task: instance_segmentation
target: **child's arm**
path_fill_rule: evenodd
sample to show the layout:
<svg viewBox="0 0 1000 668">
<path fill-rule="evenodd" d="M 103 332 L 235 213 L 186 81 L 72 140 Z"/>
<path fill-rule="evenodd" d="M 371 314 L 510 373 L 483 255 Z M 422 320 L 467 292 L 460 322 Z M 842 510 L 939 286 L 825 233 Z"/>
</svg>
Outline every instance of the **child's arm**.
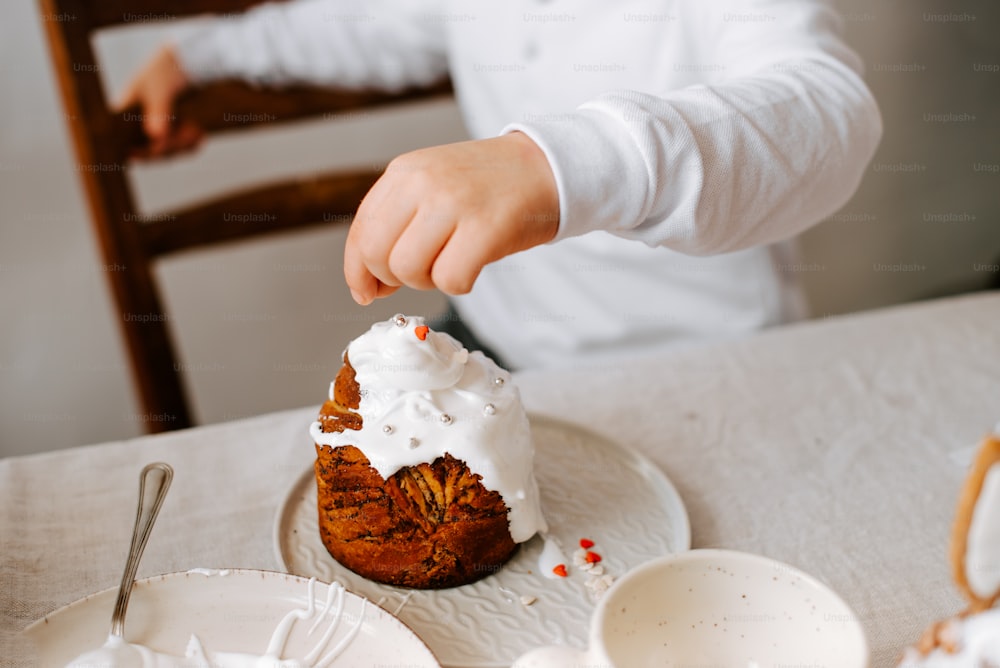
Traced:
<svg viewBox="0 0 1000 668">
<path fill-rule="evenodd" d="M 362 201 L 349 232 L 345 248 L 345 277 L 355 300 L 363 305 L 394 292 L 401 284 L 420 289 L 437 288 L 448 294 L 469 293 L 481 269 L 487 264 L 512 253 L 551 241 L 558 227 L 559 203 L 554 178 L 543 153 L 526 135 L 515 132 L 500 137 L 434 147 L 407 153 L 392 161 L 380 179 Z"/>
<path fill-rule="evenodd" d="M 444 29 L 436 0 L 370 0 L 362 4 L 333 0 L 303 0 L 260 5 L 239 16 L 217 19 L 179 42 L 162 46 L 131 80 L 115 105 L 119 110 L 137 103 L 144 113 L 144 128 L 150 139 L 149 155 L 161 155 L 192 147 L 202 135 L 196 128 L 171 125 L 174 98 L 186 87 L 226 79 L 237 79 L 268 86 L 302 84 L 395 91 L 409 86 L 431 84 L 447 75 Z"/>
<path fill-rule="evenodd" d="M 727 253 L 788 239 L 842 207 L 855 190 L 881 136 L 881 121 L 876 103 L 860 77 L 861 63 L 839 37 L 837 15 L 826 3 L 810 0 L 722 0 L 676 6 L 694 24 L 702 24 L 707 56 L 697 64 L 717 73 L 700 84 L 657 93 L 637 90 L 612 90 L 560 115 L 565 122 L 521 121 L 503 130 L 530 138 L 541 169 L 520 174 L 504 143 L 474 142 L 460 154 L 493 164 L 496 178 L 447 168 L 448 150 L 421 152 L 421 168 L 388 173 L 361 207 L 366 217 L 355 224 L 346 247 L 345 274 L 356 299 L 364 304 L 398 286 L 435 287 L 454 294 L 467 292 L 485 263 L 541 243 L 599 231 L 694 255 Z M 555 183 L 556 204 L 539 208 L 536 187 L 544 171 L 546 184 Z M 554 238 L 551 225 L 525 226 L 523 215 L 558 215 Z M 424 221 L 424 217 L 444 219 L 438 227 Z"/>
<path fill-rule="evenodd" d="M 302 84 L 395 91 L 410 86 L 431 84 L 445 76 L 448 70 L 443 0 L 298 0 L 262 4 L 236 17 L 212 22 L 209 26 L 177 44 L 178 57 L 194 83 L 229 78 L 236 78 L 267 86 Z"/>
<path fill-rule="evenodd" d="M 705 52 L 699 59 L 669 65 L 703 67 L 702 83 L 660 92 L 645 90 L 610 90 L 565 113 L 565 123 L 515 122 L 506 129 L 524 132 L 543 150 L 556 177 L 560 196 L 560 225 L 556 241 L 597 230 L 696 256 L 734 252 L 791 238 L 835 212 L 853 195 L 880 140 L 882 125 L 877 103 L 861 78 L 862 64 L 840 37 L 841 17 L 823 0 L 718 0 L 675 4 L 675 11 L 699 29 Z"/>
</svg>

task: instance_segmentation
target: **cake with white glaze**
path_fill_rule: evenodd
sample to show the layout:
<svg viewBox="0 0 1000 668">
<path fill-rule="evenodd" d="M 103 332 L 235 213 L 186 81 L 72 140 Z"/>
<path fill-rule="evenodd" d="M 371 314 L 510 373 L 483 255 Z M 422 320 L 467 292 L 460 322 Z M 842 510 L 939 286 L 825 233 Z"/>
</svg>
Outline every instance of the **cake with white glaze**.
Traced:
<svg viewBox="0 0 1000 668">
<path fill-rule="evenodd" d="M 899 668 L 1000 668 L 1000 610 L 993 607 L 1000 596 L 1000 437 L 992 435 L 983 440 L 963 487 L 959 501 L 951 539 L 951 559 L 954 578 L 959 589 L 969 601 L 969 607 L 958 615 L 933 624 L 914 647 L 906 648 Z"/>
<path fill-rule="evenodd" d="M 469 583 L 495 572 L 515 553 L 517 546 L 545 528 L 533 472 L 533 445 L 528 420 L 512 377 L 481 352 L 469 352 L 448 334 L 431 330 L 422 318 L 399 315 L 372 326 L 370 330 L 350 343 L 343 356 L 343 364 L 310 431 L 315 444 L 320 540 L 340 564 L 376 582 L 416 588 L 445 588 Z"/>
</svg>

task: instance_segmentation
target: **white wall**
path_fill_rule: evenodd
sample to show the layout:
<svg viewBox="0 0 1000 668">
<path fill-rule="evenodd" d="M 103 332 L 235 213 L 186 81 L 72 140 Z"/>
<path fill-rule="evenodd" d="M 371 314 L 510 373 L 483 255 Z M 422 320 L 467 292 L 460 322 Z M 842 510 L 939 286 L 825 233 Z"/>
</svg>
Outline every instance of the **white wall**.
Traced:
<svg viewBox="0 0 1000 668">
<path fill-rule="evenodd" d="M 850 38 L 869 64 L 869 80 L 884 109 L 886 137 L 859 193 L 837 216 L 804 235 L 802 271 L 817 315 L 839 313 L 984 287 L 999 274 L 983 269 L 1000 262 L 1000 122 L 1000 59 L 994 34 L 1000 16 L 993 0 L 966 2 L 946 14 L 927 0 L 852 0 L 842 3 Z M 41 22 L 30 0 L 9 0 L 0 19 L 0 369 L 0 457 L 128 437 L 141 433 L 117 328 L 68 143 L 66 126 L 43 43 Z M 232 419 L 283 408 L 319 404 L 345 342 L 372 322 L 398 311 L 433 313 L 444 303 L 437 294 L 408 292 L 367 310 L 353 305 L 342 282 L 340 259 L 343 230 L 327 230 L 180 257 L 163 265 L 167 299 L 202 423 Z M 237 175 L 256 178 L 338 165 L 383 163 L 401 150 L 464 137 L 455 108 L 434 103 L 400 115 L 383 114 L 265 134 L 242 146 L 229 139 L 212 142 L 197 156 L 138 171 L 143 204 L 151 210 L 231 183 Z M 99 42 L 112 91 L 149 48 L 158 29 L 142 28 L 135 34 Z"/>
<path fill-rule="evenodd" d="M 866 60 L 868 81 L 879 101 L 885 122 L 885 136 L 859 192 L 841 212 L 803 237 L 806 258 L 819 269 L 804 272 L 817 316 L 932 297 L 999 284 L 1000 274 L 994 268 L 1000 261 L 1000 43 L 995 36 L 1000 25 L 1000 4 L 990 0 L 942 3 L 929 0 L 851 0 L 842 2 L 849 38 Z"/>
</svg>

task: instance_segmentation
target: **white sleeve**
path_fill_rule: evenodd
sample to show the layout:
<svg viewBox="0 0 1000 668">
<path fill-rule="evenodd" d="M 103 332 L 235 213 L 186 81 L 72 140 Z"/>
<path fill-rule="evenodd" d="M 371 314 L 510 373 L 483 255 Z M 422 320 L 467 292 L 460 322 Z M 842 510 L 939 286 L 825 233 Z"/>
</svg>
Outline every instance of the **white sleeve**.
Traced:
<svg viewBox="0 0 1000 668">
<path fill-rule="evenodd" d="M 853 194 L 882 134 L 881 118 L 875 101 L 860 77 L 861 62 L 839 37 L 839 17 L 820 0 L 731 0 L 712 4 L 704 38 L 715 40 L 714 66 L 723 74 L 709 84 L 687 87 L 660 96 L 633 91 L 608 92 L 572 111 L 575 122 L 540 124 L 522 123 L 509 126 L 503 131 L 523 130 L 542 148 L 553 170 L 559 191 L 560 225 L 556 240 L 599 230 L 698 256 L 729 252 L 787 239 L 836 211 Z M 755 15 L 762 20 L 737 21 L 735 17 Z"/>
<path fill-rule="evenodd" d="M 294 2 L 268 3 L 238 16 L 215 19 L 209 25 L 175 44 L 181 66 L 195 84 L 228 78 L 236 78 L 263 85 L 281 85 L 299 83 L 357 88 L 368 87 L 392 91 L 411 85 L 432 83 L 447 73 L 445 36 L 438 2 L 424 0 L 371 0 L 361 3 L 350 0 L 301 0 Z"/>
</svg>

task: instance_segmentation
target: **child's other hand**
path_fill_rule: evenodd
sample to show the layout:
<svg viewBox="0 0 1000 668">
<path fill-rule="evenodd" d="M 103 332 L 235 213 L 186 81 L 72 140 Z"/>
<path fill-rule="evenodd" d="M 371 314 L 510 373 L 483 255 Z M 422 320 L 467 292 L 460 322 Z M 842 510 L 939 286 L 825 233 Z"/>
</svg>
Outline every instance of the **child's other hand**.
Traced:
<svg viewBox="0 0 1000 668">
<path fill-rule="evenodd" d="M 345 246 L 344 274 L 355 301 L 366 305 L 404 285 L 419 289 L 436 288 L 451 295 L 468 293 L 484 266 L 505 256 L 552 240 L 557 232 L 559 219 L 558 193 L 554 177 L 542 150 L 526 135 L 516 132 L 495 138 L 457 143 L 414 151 L 395 158 L 362 201 L 350 229 Z"/>
<path fill-rule="evenodd" d="M 175 124 L 174 103 L 179 93 L 189 85 L 189 81 L 178 60 L 172 47 L 165 45 L 158 49 L 133 77 L 113 107 L 119 113 L 133 106 L 139 106 L 144 134 L 148 137 L 148 146 L 137 152 L 134 157 L 160 157 L 194 148 L 202 138 L 203 132 L 192 124 Z"/>
</svg>

